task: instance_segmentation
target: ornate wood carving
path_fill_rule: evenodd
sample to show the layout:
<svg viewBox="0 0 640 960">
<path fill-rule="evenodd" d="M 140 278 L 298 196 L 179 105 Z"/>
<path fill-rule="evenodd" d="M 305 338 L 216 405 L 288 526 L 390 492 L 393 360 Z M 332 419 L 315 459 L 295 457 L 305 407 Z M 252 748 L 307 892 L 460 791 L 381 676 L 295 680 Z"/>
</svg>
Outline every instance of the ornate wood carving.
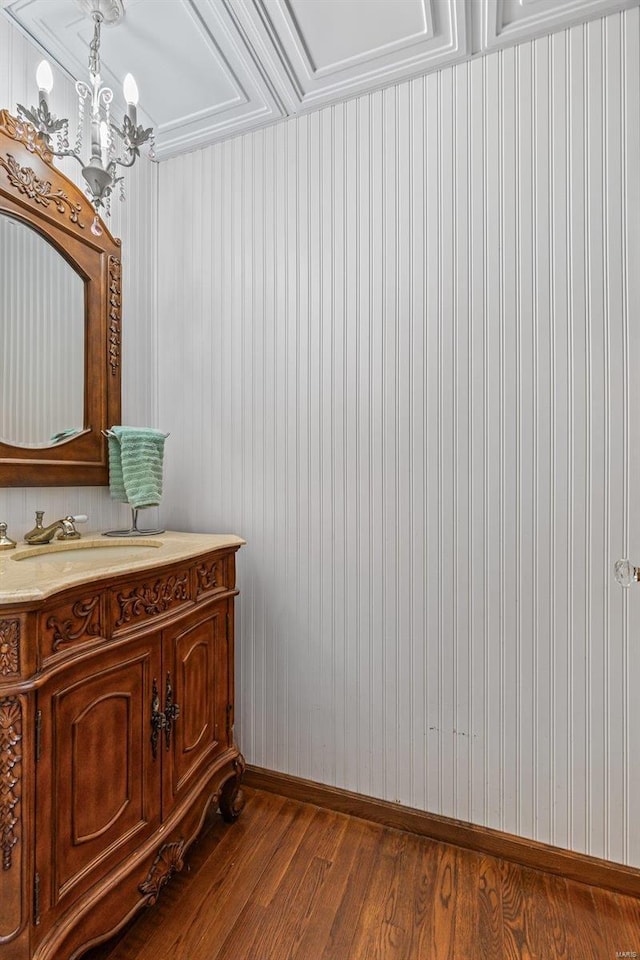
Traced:
<svg viewBox="0 0 640 960">
<path fill-rule="evenodd" d="M 20 120 L 12 116 L 7 110 L 0 112 L 0 130 L 12 139 L 24 145 L 29 152 L 37 154 L 47 163 L 52 163 L 53 156 L 46 143 L 32 124 Z"/>
<path fill-rule="evenodd" d="M 121 310 L 121 260 L 112 256 L 109 259 L 109 329 L 108 333 L 109 349 L 109 361 L 112 375 L 115 375 L 120 363 L 120 340 Z"/>
<path fill-rule="evenodd" d="M 100 620 L 100 594 L 90 598 L 79 600 L 72 605 L 72 618 L 61 620 L 55 616 L 50 616 L 47 621 L 47 628 L 53 630 L 53 649 L 57 650 L 61 644 L 76 641 L 86 634 L 88 638 L 101 636 L 102 632 Z"/>
<path fill-rule="evenodd" d="M 120 616 L 115 627 L 121 626 L 142 615 L 152 616 L 161 614 L 177 603 L 182 602 L 188 599 L 188 574 L 170 576 L 158 580 L 152 585 L 144 584 L 135 588 L 128 593 L 117 593 L 117 599 L 120 609 Z"/>
<path fill-rule="evenodd" d="M 12 868 L 12 850 L 18 843 L 19 810 L 21 786 L 21 755 L 19 751 L 19 745 L 22 739 L 22 713 L 19 700 L 10 698 L 0 698 L 0 848 L 2 852 L 2 867 L 5 872 Z"/>
<path fill-rule="evenodd" d="M 20 639 L 20 622 L 16 620 L 0 620 L 0 675 L 5 676 L 19 673 L 20 669 L 19 651 Z"/>
<path fill-rule="evenodd" d="M 150 869 L 146 878 L 139 886 L 139 891 L 150 899 L 148 901 L 151 906 L 156 903 L 161 889 L 169 880 L 174 873 L 182 870 L 184 863 L 185 840 L 180 840 L 162 845 Z"/>
<path fill-rule="evenodd" d="M 225 782 L 221 790 L 219 802 L 220 811 L 224 820 L 229 823 L 233 822 L 240 816 L 245 804 L 245 799 L 243 791 L 241 789 L 241 780 L 244 774 L 246 768 L 246 764 L 243 755 L 239 754 L 233 761 L 233 767 L 235 772 L 235 776 Z"/>
<path fill-rule="evenodd" d="M 212 561 L 200 563 L 196 568 L 197 582 L 197 595 L 207 592 L 223 585 L 224 569 L 224 561 L 217 559 Z"/>
<path fill-rule="evenodd" d="M 0 154 L 0 166 L 4 168 L 6 172 L 11 185 L 42 206 L 47 207 L 52 203 L 60 214 L 64 215 L 68 212 L 71 222 L 83 229 L 85 225 L 79 221 L 81 206 L 71 201 L 62 190 L 53 191 L 51 182 L 39 179 L 31 167 L 21 167 L 12 155 L 8 153 L 5 158 Z"/>
</svg>

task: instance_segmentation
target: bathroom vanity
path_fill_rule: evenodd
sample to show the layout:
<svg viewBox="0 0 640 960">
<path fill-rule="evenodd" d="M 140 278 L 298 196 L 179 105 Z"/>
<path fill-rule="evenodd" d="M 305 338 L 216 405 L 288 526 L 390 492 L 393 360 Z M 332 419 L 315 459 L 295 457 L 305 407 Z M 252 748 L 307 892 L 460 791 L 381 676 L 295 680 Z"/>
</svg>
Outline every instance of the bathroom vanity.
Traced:
<svg viewBox="0 0 640 960">
<path fill-rule="evenodd" d="M 166 533 L 162 537 L 122 541 L 96 537 L 35 547 L 25 546 L 0 554 L 0 955 L 1 960 L 70 960 L 117 930 L 142 906 L 154 904 L 170 876 L 183 866 L 185 855 L 212 805 L 230 822 L 238 816 L 243 802 L 239 784 L 245 763 L 233 740 L 235 554 L 244 541 L 234 536 Z"/>
</svg>

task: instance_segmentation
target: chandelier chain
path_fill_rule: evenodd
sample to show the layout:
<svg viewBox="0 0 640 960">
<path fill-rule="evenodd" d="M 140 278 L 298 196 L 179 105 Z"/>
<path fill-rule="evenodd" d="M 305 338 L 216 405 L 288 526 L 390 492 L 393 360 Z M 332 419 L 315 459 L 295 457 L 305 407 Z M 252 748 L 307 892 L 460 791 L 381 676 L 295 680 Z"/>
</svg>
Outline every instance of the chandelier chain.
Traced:
<svg viewBox="0 0 640 960">
<path fill-rule="evenodd" d="M 94 21 L 94 31 L 93 38 L 90 44 L 89 67 L 90 75 L 100 76 L 100 56 L 99 49 L 100 47 L 102 15 L 97 11 L 93 13 Z"/>
</svg>

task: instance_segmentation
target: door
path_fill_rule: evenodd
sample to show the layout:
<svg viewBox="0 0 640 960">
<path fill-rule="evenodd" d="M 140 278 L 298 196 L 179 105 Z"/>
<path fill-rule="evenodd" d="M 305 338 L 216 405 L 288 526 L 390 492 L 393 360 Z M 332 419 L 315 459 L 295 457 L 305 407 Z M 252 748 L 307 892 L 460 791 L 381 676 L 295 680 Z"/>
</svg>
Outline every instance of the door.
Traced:
<svg viewBox="0 0 640 960">
<path fill-rule="evenodd" d="M 150 740 L 153 679 L 160 676 L 161 660 L 160 634 L 155 634 L 83 661 L 58 674 L 38 695 L 41 731 L 41 747 L 37 770 L 37 871 L 40 875 L 41 933 L 45 931 L 58 912 L 83 893 L 96 881 L 151 834 L 160 824 L 161 758 L 154 758 Z"/>
<path fill-rule="evenodd" d="M 229 701 L 229 674 L 228 601 L 222 601 L 204 610 L 198 610 L 175 626 L 163 631 L 165 713 L 167 702 L 177 704 L 180 715 L 164 730 L 163 769 L 163 818 L 197 783 L 199 776 L 214 756 L 228 747 L 229 738 L 230 712 L 227 708 Z"/>
</svg>

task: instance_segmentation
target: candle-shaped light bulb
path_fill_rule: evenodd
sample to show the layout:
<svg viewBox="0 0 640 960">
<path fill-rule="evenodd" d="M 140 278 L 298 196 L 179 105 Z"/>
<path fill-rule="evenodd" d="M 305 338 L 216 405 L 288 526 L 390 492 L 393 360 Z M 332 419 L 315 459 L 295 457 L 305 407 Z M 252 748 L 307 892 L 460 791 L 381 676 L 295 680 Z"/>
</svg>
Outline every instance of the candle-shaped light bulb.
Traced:
<svg viewBox="0 0 640 960">
<path fill-rule="evenodd" d="M 135 80 L 131 73 L 128 73 L 125 77 L 123 84 L 123 90 L 125 99 L 128 105 L 137 106 L 139 98 L 138 88 Z"/>
<path fill-rule="evenodd" d="M 53 74 L 50 65 L 47 60 L 42 60 L 39 64 L 36 73 L 36 80 L 39 90 L 47 94 L 51 93 L 53 86 Z"/>
<path fill-rule="evenodd" d="M 130 72 L 124 77 L 123 87 L 123 91 L 125 99 L 128 105 L 127 114 L 130 121 L 135 127 L 137 120 L 137 114 L 136 109 L 139 97 L 138 88 L 135 80 Z"/>
<path fill-rule="evenodd" d="M 50 65 L 46 60 L 42 60 L 39 64 L 36 73 L 36 80 L 39 90 L 39 98 L 40 106 L 45 108 L 45 113 L 48 108 L 48 103 L 47 98 L 53 87 L 53 74 Z"/>
</svg>

